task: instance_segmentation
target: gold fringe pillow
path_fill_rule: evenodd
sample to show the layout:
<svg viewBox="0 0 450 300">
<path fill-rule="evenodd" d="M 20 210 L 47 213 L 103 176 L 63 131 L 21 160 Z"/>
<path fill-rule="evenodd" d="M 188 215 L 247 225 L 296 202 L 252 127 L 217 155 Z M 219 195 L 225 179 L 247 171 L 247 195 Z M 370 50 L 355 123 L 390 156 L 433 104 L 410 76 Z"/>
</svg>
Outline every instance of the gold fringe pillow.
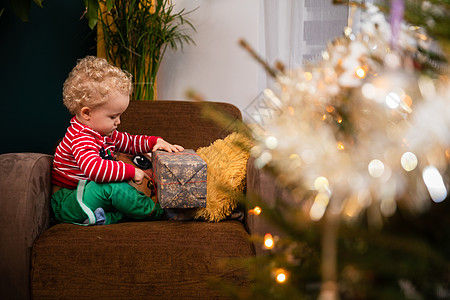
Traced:
<svg viewBox="0 0 450 300">
<path fill-rule="evenodd" d="M 197 211 L 195 218 L 199 219 L 203 219 L 210 222 L 218 222 L 229 216 L 237 206 L 238 199 L 242 196 L 245 188 L 246 170 L 247 161 L 249 157 L 252 144 L 251 140 L 244 135 L 235 132 L 222 139 L 217 140 L 207 147 L 198 148 L 196 152 L 204 159 L 207 164 L 207 204 L 206 208 L 202 208 Z"/>
</svg>

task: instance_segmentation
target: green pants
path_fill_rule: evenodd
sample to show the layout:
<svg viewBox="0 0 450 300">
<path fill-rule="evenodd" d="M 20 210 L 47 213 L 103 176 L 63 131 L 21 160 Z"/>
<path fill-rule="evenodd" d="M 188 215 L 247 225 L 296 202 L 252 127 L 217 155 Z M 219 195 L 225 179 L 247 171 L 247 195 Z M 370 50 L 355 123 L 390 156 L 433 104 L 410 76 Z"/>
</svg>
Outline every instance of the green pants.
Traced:
<svg viewBox="0 0 450 300">
<path fill-rule="evenodd" d="M 101 207 L 105 214 L 105 220 L 104 224 L 114 224 L 132 219 L 137 220 L 156 220 L 160 218 L 164 212 L 159 203 L 155 204 L 152 199 L 125 182 L 103 183 L 98 183 L 90 181 L 86 184 L 83 192 L 82 201 L 87 207 L 93 211 Z M 77 199 L 77 189 L 73 190 L 63 188 L 54 194 L 51 199 L 51 203 L 55 216 L 56 220 L 63 222 L 78 223 L 83 223 L 88 217 L 81 207 Z"/>
</svg>

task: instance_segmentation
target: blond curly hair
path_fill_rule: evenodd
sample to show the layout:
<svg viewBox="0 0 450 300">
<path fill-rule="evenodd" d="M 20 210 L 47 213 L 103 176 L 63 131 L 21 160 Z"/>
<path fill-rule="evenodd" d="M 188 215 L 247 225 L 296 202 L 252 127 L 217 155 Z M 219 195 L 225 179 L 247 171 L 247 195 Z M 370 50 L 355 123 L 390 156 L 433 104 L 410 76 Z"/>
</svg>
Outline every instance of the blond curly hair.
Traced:
<svg viewBox="0 0 450 300">
<path fill-rule="evenodd" d="M 132 84 L 132 75 L 125 71 L 108 63 L 105 59 L 92 56 L 88 56 L 77 61 L 77 64 L 70 73 L 63 86 L 63 102 L 71 114 L 75 115 L 81 108 L 86 106 L 91 108 L 100 105 L 106 101 L 110 93 L 118 92 L 127 95 L 131 95 L 133 87 Z"/>
</svg>

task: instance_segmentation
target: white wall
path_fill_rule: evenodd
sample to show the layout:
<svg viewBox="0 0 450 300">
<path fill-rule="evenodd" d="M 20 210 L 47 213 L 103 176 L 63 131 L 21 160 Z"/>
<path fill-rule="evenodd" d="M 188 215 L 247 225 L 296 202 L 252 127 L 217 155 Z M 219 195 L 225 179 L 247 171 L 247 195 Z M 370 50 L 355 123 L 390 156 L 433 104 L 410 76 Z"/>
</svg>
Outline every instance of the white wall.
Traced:
<svg viewBox="0 0 450 300">
<path fill-rule="evenodd" d="M 237 43 L 242 37 L 265 59 L 272 65 L 279 59 L 289 68 L 299 67 L 305 61 L 320 56 L 321 51 L 326 48 L 326 42 L 342 32 L 347 23 L 348 9 L 345 5 L 334 6 L 331 0 L 173 0 L 177 9 L 196 10 L 188 16 L 198 31 L 191 34 L 197 45 L 186 46 L 183 51 L 167 52 L 158 73 L 158 99 L 171 100 L 181 100 L 188 99 L 186 92 L 193 89 L 207 100 L 229 102 L 240 108 L 246 121 L 254 121 L 252 116 L 259 114 L 261 93 L 265 87 L 272 87 L 273 81 L 266 74 L 263 68 Z"/>
<path fill-rule="evenodd" d="M 193 88 L 207 100 L 219 101 L 232 103 L 242 110 L 259 94 L 258 79 L 259 64 L 252 59 L 247 52 L 238 45 L 238 39 L 244 38 L 257 49 L 259 41 L 259 28 L 260 0 L 174 0 L 177 9 L 184 8 L 188 10 L 199 8 L 188 16 L 198 31 L 192 34 L 196 44 L 185 47 L 183 51 L 167 52 L 158 73 L 158 99 L 171 100 L 180 100 L 187 99 L 186 91 Z"/>
</svg>

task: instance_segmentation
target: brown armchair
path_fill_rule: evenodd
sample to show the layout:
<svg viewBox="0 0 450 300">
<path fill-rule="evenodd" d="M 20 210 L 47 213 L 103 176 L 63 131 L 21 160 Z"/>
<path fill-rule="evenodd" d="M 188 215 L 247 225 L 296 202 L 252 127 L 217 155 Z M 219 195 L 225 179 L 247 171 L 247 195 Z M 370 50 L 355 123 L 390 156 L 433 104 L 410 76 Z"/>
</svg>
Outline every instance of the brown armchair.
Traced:
<svg viewBox="0 0 450 300">
<path fill-rule="evenodd" d="M 263 233 L 258 220 L 246 215 L 245 221 L 227 220 L 216 223 L 197 221 L 168 221 L 134 222 L 103 226 L 86 227 L 69 224 L 51 224 L 50 200 L 51 188 L 50 174 L 52 159 L 51 155 L 32 153 L 12 153 L 0 155 L 0 256 L 0 295 L 5 299 L 79 299 L 90 298 L 119 299 L 219 299 L 227 297 L 208 283 L 209 279 L 227 280 L 242 286 L 249 285 L 244 269 L 221 263 L 225 258 L 241 258 L 255 255 L 255 248 L 248 238 L 251 231 Z M 187 101 L 163 101 L 147 102 L 133 101 L 122 118 L 120 130 L 135 134 L 148 134 L 162 136 L 165 140 L 194 149 L 208 145 L 216 139 L 223 138 L 236 129 L 237 121 L 241 119 L 239 108 L 227 103 L 209 102 L 215 109 L 226 112 L 237 120 L 224 127 L 202 117 L 199 103 Z M 249 160 L 247 176 L 250 190 L 258 192 L 261 187 L 260 172 L 253 169 L 253 160 Z"/>
</svg>

